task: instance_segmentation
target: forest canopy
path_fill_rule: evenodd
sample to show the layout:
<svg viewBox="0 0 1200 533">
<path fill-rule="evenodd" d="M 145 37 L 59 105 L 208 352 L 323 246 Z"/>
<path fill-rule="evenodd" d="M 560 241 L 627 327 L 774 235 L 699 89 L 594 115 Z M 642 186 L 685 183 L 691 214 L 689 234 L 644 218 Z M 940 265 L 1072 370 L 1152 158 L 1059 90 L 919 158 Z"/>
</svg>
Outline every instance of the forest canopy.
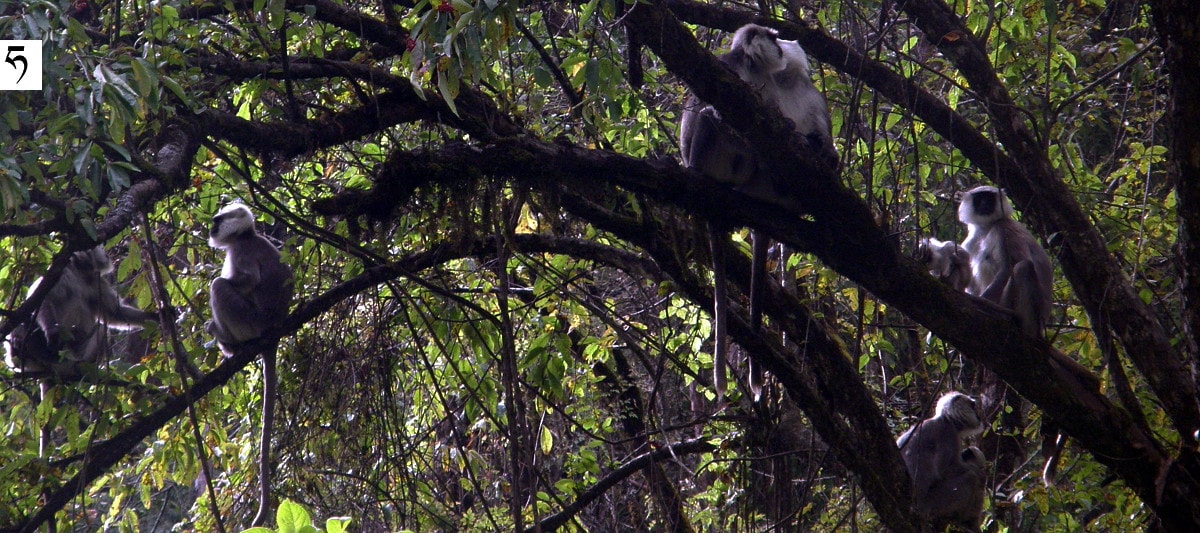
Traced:
<svg viewBox="0 0 1200 533">
<path fill-rule="evenodd" d="M 0 39 L 42 42 L 41 90 L 0 92 L 0 331 L 10 353 L 0 369 L 0 531 L 240 531 L 258 510 L 265 351 L 278 350 L 269 504 L 292 519 L 360 531 L 927 531 L 896 438 L 932 414 L 938 397 L 956 390 L 977 398 L 985 429 L 973 442 L 986 460 L 981 528 L 990 531 L 1196 531 L 1200 526 L 1200 347 L 1200 4 L 1189 0 L 624 1 L 510 2 L 498 0 L 0 0 Z M 1011 312 L 934 279 L 918 258 L 921 239 L 965 240 L 957 199 L 978 185 L 999 186 L 1053 265 L 1051 312 L 1042 336 L 1023 332 Z M 209 244 L 215 214 L 234 201 L 244 203 L 293 274 L 295 294 L 288 317 L 224 356 L 211 335 L 210 282 L 222 275 L 224 253 Z M 721 59 L 734 31 L 753 22 L 804 48 L 812 84 L 825 98 L 838 159 L 833 167 Z M 64 350 L 38 366 L 13 355 L 79 266 L 98 245 L 114 267 L 89 282 L 153 317 L 130 329 L 100 320 L 97 351 Z M 776 197 L 748 194 L 680 163 L 680 121 L 690 94 L 708 103 L 785 191 Z M 751 232 L 771 240 L 761 328 L 751 319 Z M 713 298 L 724 302 L 731 366 L 720 373 Z M 714 366 L 730 385 L 719 395 Z M 761 392 L 750 368 L 766 370 Z"/>
</svg>

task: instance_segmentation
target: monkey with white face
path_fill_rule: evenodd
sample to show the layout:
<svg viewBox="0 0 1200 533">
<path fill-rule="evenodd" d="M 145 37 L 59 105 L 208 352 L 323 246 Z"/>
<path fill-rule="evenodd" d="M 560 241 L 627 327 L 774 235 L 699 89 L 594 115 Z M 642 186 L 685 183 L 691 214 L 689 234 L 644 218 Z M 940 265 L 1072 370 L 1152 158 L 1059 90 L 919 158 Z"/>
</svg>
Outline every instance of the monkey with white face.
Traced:
<svg viewBox="0 0 1200 533">
<path fill-rule="evenodd" d="M 914 510 L 923 520 L 933 523 L 938 532 L 952 523 L 969 531 L 978 531 L 984 502 L 985 462 L 981 451 L 973 446 L 963 447 L 963 440 L 982 433 L 982 422 L 973 399 L 961 393 L 952 391 L 939 398 L 934 417 L 920 421 L 900 436 L 897 443 L 912 480 L 912 497 Z"/>
<path fill-rule="evenodd" d="M 1052 304 L 1052 267 L 1047 253 L 1023 225 L 1012 219 L 1012 206 L 1002 190 L 991 186 L 979 186 L 963 194 L 958 212 L 959 220 L 968 226 L 968 236 L 961 246 L 970 254 L 972 275 L 967 291 L 1013 311 L 1022 330 L 1033 336 L 1041 336 L 1049 320 Z"/>
<path fill-rule="evenodd" d="M 811 82 L 807 55 L 797 42 L 779 39 L 776 30 L 750 23 L 735 32 L 730 51 L 718 58 L 755 91 L 764 103 L 776 107 L 817 155 L 830 167 L 837 168 L 838 158 L 832 140 L 830 116 L 824 98 Z M 759 157 L 746 141 L 722 120 L 718 111 L 693 95 L 686 102 L 682 113 L 680 134 L 681 156 L 685 166 L 697 170 L 712 179 L 730 185 L 751 196 L 762 199 L 777 199 L 781 192 L 761 163 Z M 726 340 L 724 335 L 726 314 L 724 258 L 722 251 L 724 229 L 709 223 L 710 243 L 713 249 L 715 346 L 714 353 L 714 380 L 719 398 L 725 391 Z M 765 279 L 768 240 L 765 236 L 752 232 L 752 274 L 750 292 L 751 324 L 756 332 L 761 324 L 761 303 Z M 752 368 L 751 387 L 757 396 L 759 386 L 755 379 L 759 372 Z"/>
<path fill-rule="evenodd" d="M 256 231 L 254 216 L 245 205 L 234 203 L 222 208 L 213 219 L 209 240 L 210 246 L 225 251 L 225 259 L 221 275 L 211 283 L 210 302 L 213 318 L 206 330 L 214 336 L 223 352 L 230 356 L 237 345 L 259 338 L 269 328 L 285 318 L 293 295 L 293 278 L 291 270 L 282 263 L 280 254 L 270 242 Z M 273 409 L 277 387 L 275 362 L 277 345 L 263 352 L 263 404 L 260 455 L 260 507 L 251 525 L 262 525 L 267 518 L 270 492 L 270 441 L 273 423 Z"/>
<path fill-rule="evenodd" d="M 156 315 L 122 303 L 108 277 L 113 272 L 113 266 L 102 246 L 74 253 L 58 279 L 46 295 L 35 315 L 36 327 L 21 326 L 9 336 L 9 359 L 14 368 L 41 371 L 62 360 L 63 353 L 70 360 L 84 362 L 99 362 L 107 350 L 107 329 L 131 331 L 156 320 Z M 39 278 L 28 290 L 31 295 L 43 280 Z"/>
</svg>

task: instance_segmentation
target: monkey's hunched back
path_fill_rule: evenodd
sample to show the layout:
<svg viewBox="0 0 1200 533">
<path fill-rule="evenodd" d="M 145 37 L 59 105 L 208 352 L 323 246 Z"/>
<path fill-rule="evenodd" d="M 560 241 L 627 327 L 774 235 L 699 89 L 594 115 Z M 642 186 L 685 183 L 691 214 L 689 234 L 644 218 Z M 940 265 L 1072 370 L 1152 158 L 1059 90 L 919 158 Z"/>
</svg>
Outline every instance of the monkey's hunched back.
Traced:
<svg viewBox="0 0 1200 533">
<path fill-rule="evenodd" d="M 779 109 L 782 115 L 792 121 L 795 130 L 807 140 L 812 150 L 832 168 L 837 168 L 838 158 L 833 142 L 830 116 L 824 96 L 812 85 L 810 68 L 806 52 L 796 41 L 779 39 L 773 29 L 749 23 L 734 34 L 731 51 L 719 58 L 755 89 L 764 102 Z"/>
<path fill-rule="evenodd" d="M 261 275 L 260 288 L 252 297 L 269 322 L 276 322 L 285 317 L 293 295 L 293 276 L 290 268 L 282 262 L 280 253 L 268 240 L 253 230 L 242 234 L 239 238 L 239 245 L 244 250 L 260 250 L 266 252 L 250 256 L 257 261 Z"/>
</svg>

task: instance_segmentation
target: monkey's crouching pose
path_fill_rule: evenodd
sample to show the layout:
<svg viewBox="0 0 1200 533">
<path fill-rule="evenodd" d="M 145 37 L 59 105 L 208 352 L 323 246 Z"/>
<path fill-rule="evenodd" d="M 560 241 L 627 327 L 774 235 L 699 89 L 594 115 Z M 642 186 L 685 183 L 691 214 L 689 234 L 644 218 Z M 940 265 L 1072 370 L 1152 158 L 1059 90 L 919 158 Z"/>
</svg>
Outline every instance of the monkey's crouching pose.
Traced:
<svg viewBox="0 0 1200 533">
<path fill-rule="evenodd" d="M 35 326 L 19 326 L 9 337 L 9 356 L 12 367 L 33 371 L 43 371 L 63 360 L 62 355 L 75 362 L 98 362 L 107 351 L 106 329 L 136 330 L 146 323 L 156 321 L 156 315 L 122 303 L 114 288 L 107 278 L 114 268 L 101 245 L 90 249 L 74 253 L 59 278 L 45 296 L 35 315 Z M 39 278 L 28 291 L 31 295 L 43 280 Z"/>
<path fill-rule="evenodd" d="M 968 235 L 962 246 L 971 256 L 972 279 L 966 291 L 1013 311 L 1021 328 L 1029 335 L 1041 337 L 1049 320 L 1052 304 L 1052 267 L 1047 253 L 1023 225 L 1012 219 L 1012 206 L 1002 190 L 991 186 L 979 186 L 964 194 L 958 210 L 959 220 L 968 226 Z"/>
<path fill-rule="evenodd" d="M 221 276 L 213 281 L 210 288 L 210 302 L 213 318 L 206 328 L 216 339 L 222 351 L 231 356 L 234 346 L 260 337 L 268 328 L 285 318 L 293 295 L 293 279 L 291 270 L 281 262 L 280 254 L 270 242 L 256 231 L 253 213 L 241 203 L 233 203 L 220 210 L 214 218 L 208 243 L 226 254 Z M 277 387 L 275 362 L 277 346 L 263 352 L 263 410 L 259 465 L 260 471 L 260 507 L 251 525 L 263 525 L 269 512 L 270 480 L 270 442 L 273 424 L 273 409 Z"/>
<path fill-rule="evenodd" d="M 797 42 L 779 39 L 775 30 L 754 24 L 747 24 L 734 33 L 730 51 L 718 58 L 755 90 L 764 103 L 776 107 L 784 117 L 791 121 L 797 133 L 808 142 L 811 149 L 831 168 L 837 168 L 838 156 L 833 143 L 830 118 L 824 97 L 811 82 L 810 66 L 805 51 Z M 686 167 L 695 169 L 715 180 L 731 185 L 752 196 L 763 199 L 777 199 L 780 192 L 770 178 L 762 173 L 760 162 L 748 143 L 722 120 L 717 109 L 692 95 L 685 104 L 682 114 L 680 136 L 681 156 Z"/>
<path fill-rule="evenodd" d="M 730 51 L 718 58 L 752 88 L 765 103 L 776 107 L 784 117 L 791 121 L 795 130 L 830 167 L 837 168 L 838 159 L 831 133 L 831 122 L 824 98 L 811 82 L 807 56 L 798 42 L 779 39 L 776 30 L 750 23 L 735 32 Z M 715 108 L 692 95 L 685 104 L 681 119 L 680 144 L 683 164 L 755 198 L 774 200 L 787 195 L 786 184 L 777 184 L 763 167 L 759 158 L 746 141 L 724 122 Z M 727 361 L 724 333 L 724 300 L 725 266 L 718 248 L 723 245 L 725 228 L 710 223 L 710 240 L 714 251 L 715 325 L 714 373 L 718 396 L 724 395 L 724 367 Z M 765 281 L 767 238 L 754 232 L 752 251 L 752 276 L 749 294 L 752 327 L 757 331 L 761 322 L 761 296 Z M 752 377 L 751 388 L 757 393 L 758 385 Z"/>
<path fill-rule="evenodd" d="M 981 451 L 973 446 L 963 447 L 963 439 L 979 434 L 983 427 L 973 399 L 958 392 L 950 392 L 939 398 L 934 417 L 919 422 L 900 436 L 897 442 L 912 480 L 912 497 L 914 511 L 925 520 L 932 523 L 937 531 L 944 530 L 947 525 L 954 524 L 968 531 L 978 531 L 984 502 L 985 463 Z"/>
</svg>

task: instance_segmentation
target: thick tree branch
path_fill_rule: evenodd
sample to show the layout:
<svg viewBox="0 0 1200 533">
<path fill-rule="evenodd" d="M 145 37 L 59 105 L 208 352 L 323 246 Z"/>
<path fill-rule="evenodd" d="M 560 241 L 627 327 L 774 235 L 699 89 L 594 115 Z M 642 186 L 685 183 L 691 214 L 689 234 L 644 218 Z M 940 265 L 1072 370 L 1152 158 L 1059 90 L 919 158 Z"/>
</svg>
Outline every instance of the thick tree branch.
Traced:
<svg viewBox="0 0 1200 533">
<path fill-rule="evenodd" d="M 397 55 L 404 53 L 408 34 L 408 29 L 390 26 L 385 22 L 367 15 L 360 11 L 329 0 L 287 0 L 287 9 L 304 14 L 308 9 L 315 8 L 314 16 L 318 20 L 322 21 L 389 48 Z"/>
<path fill-rule="evenodd" d="M 455 102 L 460 115 L 455 115 L 438 95 L 426 93 L 424 100 L 414 92 L 410 85 L 379 96 L 364 106 L 340 112 L 328 118 L 298 122 L 283 121 L 264 123 L 245 120 L 225 111 L 207 110 L 194 119 L 208 135 L 260 153 L 268 153 L 290 158 L 319 149 L 349 142 L 400 124 L 421 121 L 447 124 L 482 139 L 491 139 L 501 135 L 515 135 L 521 130 L 500 114 L 490 101 L 465 94 Z"/>
<path fill-rule="evenodd" d="M 1200 30 L 1195 22 L 1200 19 L 1200 3 L 1184 0 L 1152 0 L 1150 3 L 1155 25 L 1163 41 L 1170 95 L 1167 117 L 1170 141 L 1167 165 L 1168 176 L 1176 186 L 1178 200 L 1180 269 L 1182 274 L 1183 324 L 1183 337 L 1186 343 L 1194 379 L 1200 359 L 1200 346 L 1196 343 L 1200 332 L 1200 67 L 1196 61 L 1196 50 L 1200 50 Z"/>
</svg>

